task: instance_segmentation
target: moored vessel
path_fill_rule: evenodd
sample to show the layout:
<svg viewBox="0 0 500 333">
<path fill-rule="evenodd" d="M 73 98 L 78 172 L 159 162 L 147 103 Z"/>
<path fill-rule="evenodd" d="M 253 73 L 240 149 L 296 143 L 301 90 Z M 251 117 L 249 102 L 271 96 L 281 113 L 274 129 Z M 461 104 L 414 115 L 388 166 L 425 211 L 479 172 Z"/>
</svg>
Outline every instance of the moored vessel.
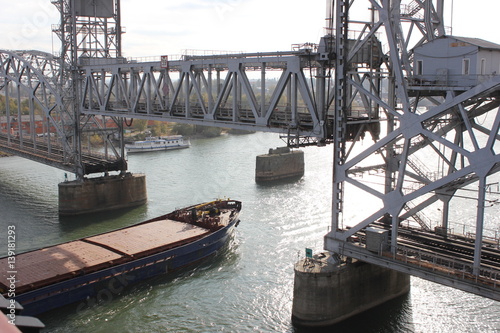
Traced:
<svg viewBox="0 0 500 333">
<path fill-rule="evenodd" d="M 127 153 L 136 153 L 156 151 L 171 150 L 189 148 L 190 146 L 190 141 L 182 136 L 180 135 L 172 135 L 174 136 L 156 137 L 148 137 L 144 140 L 138 141 L 125 145 L 125 149 Z"/>
<path fill-rule="evenodd" d="M 190 206 L 132 226 L 16 255 L 14 260 L 10 257 L 0 258 L 0 292 L 6 297 L 15 299 L 24 306 L 23 314 L 34 315 L 72 303 L 81 302 L 79 306 L 85 307 L 89 302 L 96 302 L 101 298 L 109 299 L 117 295 L 127 286 L 157 275 L 164 274 L 200 261 L 214 254 L 226 244 L 235 227 L 239 222 L 241 202 L 234 200 L 216 200 L 211 202 Z"/>
</svg>

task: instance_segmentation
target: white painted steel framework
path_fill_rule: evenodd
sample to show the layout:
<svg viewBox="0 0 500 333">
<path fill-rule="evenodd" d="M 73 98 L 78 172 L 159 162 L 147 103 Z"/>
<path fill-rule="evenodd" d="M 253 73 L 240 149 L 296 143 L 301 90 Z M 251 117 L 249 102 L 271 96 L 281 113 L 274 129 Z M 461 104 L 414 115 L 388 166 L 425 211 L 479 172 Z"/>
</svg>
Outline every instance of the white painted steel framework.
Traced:
<svg viewBox="0 0 500 333">
<path fill-rule="evenodd" d="M 74 136 L 74 114 L 65 109 L 59 93 L 61 68 L 59 61 L 49 54 L 33 51 L 22 51 L 16 52 L 0 51 L 0 89 L 5 97 L 5 110 L 2 110 L 2 130 L 0 134 L 2 138 L 2 144 L 13 152 L 24 149 L 36 152 L 39 148 L 44 150 L 63 166 L 70 166 L 75 157 L 73 140 Z M 42 123 L 43 128 L 36 130 L 37 121 Z M 41 158 L 42 154 L 35 154 Z M 28 118 L 27 122 L 22 120 Z"/>
<path fill-rule="evenodd" d="M 80 62 L 90 58 L 116 58 L 121 56 L 121 32 L 118 0 L 98 0 L 90 2 L 83 0 L 51 0 L 61 14 L 60 24 L 54 27 L 53 31 L 61 40 L 61 55 L 57 57 L 37 51 L 0 51 L 0 92 L 6 99 L 6 107 L 0 114 L 3 118 L 0 149 L 73 172 L 79 178 L 91 173 L 127 170 L 123 147 L 123 120 L 115 117 L 99 117 L 81 114 L 79 109 L 81 73 L 77 66 Z M 90 138 L 97 136 L 104 145 L 104 152 L 94 151 Z M 116 148 L 113 142 L 118 139 L 122 147 Z M 15 105 L 16 110 L 11 110 L 11 105 Z"/>
<path fill-rule="evenodd" d="M 4 103 L 5 107 L 0 110 L 0 148 L 4 151 L 57 167 L 70 172 L 77 172 L 76 167 L 83 174 L 127 169 L 121 160 L 119 151 L 114 150 L 111 138 L 117 133 L 121 133 L 121 123 L 112 118 L 109 122 L 105 118 L 86 115 L 77 119 L 72 108 L 68 107 L 61 92 L 63 84 L 61 64 L 60 60 L 49 54 L 37 51 L 0 51 L 0 93 L 5 98 Z M 89 142 L 83 145 L 82 158 L 77 143 L 75 129 L 75 123 L 79 123 L 81 133 L 85 133 L 88 140 L 92 134 L 102 135 L 106 148 L 104 154 L 93 151 Z M 106 128 L 106 123 L 113 123 L 115 126 Z"/>
<path fill-rule="evenodd" d="M 350 62 L 349 50 L 345 46 L 346 36 L 356 30 L 353 26 L 361 21 L 350 18 L 349 10 L 361 1 L 333 0 L 336 35 L 336 101 L 334 105 L 334 166 L 332 228 L 325 238 L 325 249 L 338 253 L 388 267 L 494 299 L 500 300 L 499 272 L 483 265 L 481 253 L 485 246 L 485 218 L 498 216 L 498 206 L 494 206 L 488 216 L 486 210 L 489 179 L 500 169 L 499 142 L 500 113 L 499 108 L 500 76 L 483 77 L 481 85 L 465 87 L 412 86 L 412 48 L 444 34 L 443 13 L 443 1 L 417 0 L 404 5 L 400 1 L 378 0 L 362 1 L 372 7 L 372 21 L 363 24 L 369 32 L 360 34 L 356 39 L 362 43 L 367 41 L 370 35 L 375 35 L 389 45 L 386 62 L 381 68 L 388 94 L 371 90 L 371 86 L 360 82 L 361 69 Z M 470 220 L 474 244 L 474 261 L 462 265 L 458 273 L 449 260 L 442 259 L 415 264 L 407 259 L 416 252 L 406 250 L 399 242 L 398 233 L 405 223 L 425 231 L 435 231 L 451 237 L 453 230 L 451 224 L 459 219 Z M 347 101 L 353 98 L 353 91 L 376 104 L 380 110 L 385 132 L 380 139 L 368 147 L 347 139 L 344 128 Z M 369 251 L 362 242 L 357 241 L 357 235 L 376 222 L 385 222 L 390 231 L 390 243 L 386 251 Z M 467 216 L 454 215 L 452 221 L 452 207 L 461 204 L 459 191 L 475 190 L 477 208 Z M 431 215 L 437 223 L 431 226 L 425 214 Z M 360 210 L 359 200 L 365 203 Z"/>
<path fill-rule="evenodd" d="M 166 62 L 136 63 L 132 62 L 103 64 L 98 63 L 81 67 L 85 71 L 81 109 L 83 113 L 109 115 L 180 122 L 210 126 L 231 127 L 242 129 L 280 132 L 292 131 L 300 135 L 322 139 L 326 137 L 326 108 L 317 103 L 325 97 L 309 81 L 318 79 L 311 77 L 320 65 L 316 58 L 318 53 L 311 53 L 310 48 L 295 52 L 285 52 L 261 54 L 233 54 L 203 57 L 187 56 L 180 60 Z M 271 71 L 277 82 L 271 85 L 266 79 Z M 257 79 L 250 80 L 248 72 L 258 72 Z"/>
</svg>

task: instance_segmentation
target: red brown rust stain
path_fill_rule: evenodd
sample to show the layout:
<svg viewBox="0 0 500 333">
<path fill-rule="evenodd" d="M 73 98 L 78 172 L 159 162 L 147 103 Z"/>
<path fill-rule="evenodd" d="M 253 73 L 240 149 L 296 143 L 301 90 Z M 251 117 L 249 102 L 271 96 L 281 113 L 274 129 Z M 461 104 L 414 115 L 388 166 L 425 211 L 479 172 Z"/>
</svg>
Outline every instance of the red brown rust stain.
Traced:
<svg viewBox="0 0 500 333">
<path fill-rule="evenodd" d="M 209 230 L 186 223 L 170 220 L 162 220 L 149 223 L 143 224 L 120 230 L 84 239 L 95 244 L 100 244 L 128 255 L 136 256 L 144 252 L 174 244 L 206 234 Z"/>
</svg>

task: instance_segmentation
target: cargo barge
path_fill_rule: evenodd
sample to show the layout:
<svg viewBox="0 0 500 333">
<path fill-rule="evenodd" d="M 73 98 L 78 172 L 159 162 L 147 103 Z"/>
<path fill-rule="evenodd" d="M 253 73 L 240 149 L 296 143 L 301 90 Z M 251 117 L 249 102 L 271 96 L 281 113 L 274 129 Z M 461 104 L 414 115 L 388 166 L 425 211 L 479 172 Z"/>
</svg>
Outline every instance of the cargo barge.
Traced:
<svg viewBox="0 0 500 333">
<path fill-rule="evenodd" d="M 20 254 L 15 256 L 15 266 L 9 266 L 10 262 L 8 257 L 0 258 L 0 291 L 5 297 L 9 297 L 9 290 L 15 289 L 15 300 L 22 304 L 24 308 L 23 315 L 36 315 L 69 304 L 79 302 L 79 309 L 115 297 L 127 286 L 157 275 L 164 274 L 200 261 L 215 253 L 226 244 L 234 228 L 239 222 L 241 202 L 233 200 L 217 200 L 211 202 L 190 206 L 132 226 Z M 15 284 L 11 277 L 15 275 Z"/>
</svg>

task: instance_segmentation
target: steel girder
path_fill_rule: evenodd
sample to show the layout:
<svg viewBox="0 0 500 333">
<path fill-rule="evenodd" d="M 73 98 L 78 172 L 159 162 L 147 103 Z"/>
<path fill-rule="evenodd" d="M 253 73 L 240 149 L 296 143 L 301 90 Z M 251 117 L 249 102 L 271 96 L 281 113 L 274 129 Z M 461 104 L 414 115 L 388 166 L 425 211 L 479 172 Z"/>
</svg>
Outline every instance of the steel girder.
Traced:
<svg viewBox="0 0 500 333">
<path fill-rule="evenodd" d="M 59 63 L 52 55 L 36 51 L 20 51 L 16 52 L 0 51 L 0 76 L 1 80 L 0 88 L 6 100 L 2 122 L 4 126 L 1 134 L 6 144 L 5 149 L 17 147 L 23 150 L 29 141 L 32 149 L 36 151 L 38 146 L 44 146 L 49 155 L 55 154 L 58 161 L 69 168 L 74 157 L 71 139 L 74 135 L 73 127 L 74 115 L 66 110 L 58 90 L 61 85 L 59 81 L 60 68 Z M 44 124 L 40 139 L 37 135 L 35 128 L 36 117 Z M 29 128 L 23 134 L 23 116 L 29 118 Z M 53 152 L 53 145 L 60 147 L 57 152 Z M 23 101 L 27 100 L 28 104 L 23 111 Z M 57 138 L 59 142 L 54 143 L 53 137 Z M 16 109 L 11 109 L 14 104 Z M 14 132 L 14 127 L 18 128 Z"/>
<path fill-rule="evenodd" d="M 320 93 L 313 82 L 324 78 L 309 77 L 318 65 L 313 54 L 264 54 L 256 56 L 234 55 L 225 55 L 206 57 L 195 57 L 182 60 L 168 62 L 168 68 L 162 68 L 161 62 L 141 63 L 128 62 L 124 63 L 88 65 L 81 67 L 85 74 L 82 92 L 81 113 L 148 119 L 251 130 L 279 132 L 288 131 L 298 135 L 322 139 L 326 137 L 325 124 L 327 117 L 324 106 L 318 107 L 317 97 Z M 252 79 L 248 73 L 252 71 L 258 75 Z M 268 78 L 275 80 L 273 84 L 269 83 Z"/>
<path fill-rule="evenodd" d="M 5 98 L 5 107 L 0 110 L 1 127 L 0 134 L 0 149 L 4 151 L 69 171 L 81 176 L 92 173 L 110 171 L 122 171 L 126 165 L 119 152 L 113 146 L 109 135 L 121 130 L 121 121 L 112 120 L 116 125 L 112 128 L 106 128 L 105 119 L 98 119 L 93 116 L 85 115 L 78 119 L 72 109 L 67 105 L 72 101 L 66 101 L 61 92 L 67 83 L 62 83 L 60 61 L 49 54 L 37 51 L 0 51 L 0 92 Z M 111 147 L 103 154 L 91 150 L 90 144 L 84 147 L 86 151 L 80 160 L 78 147 L 75 140 L 75 125 L 77 121 L 81 127 L 81 132 L 102 135 L 106 147 Z"/>
<path fill-rule="evenodd" d="M 325 249 L 412 274 L 488 297 L 499 299 L 500 291 L 491 288 L 471 287 L 469 281 L 459 279 L 440 279 L 438 273 L 429 272 L 421 267 L 385 258 L 379 253 L 373 253 L 353 243 L 353 236 L 380 221 L 385 221 L 390 227 L 390 250 L 395 258 L 401 253 L 401 247 L 398 243 L 398 233 L 403 223 L 427 231 L 437 228 L 446 234 L 458 229 L 455 224 L 469 219 L 475 244 L 474 261 L 469 268 L 476 278 L 498 276 L 498 272 L 487 271 L 481 263 L 481 251 L 487 231 L 484 220 L 498 213 L 495 199 L 488 201 L 489 179 L 500 170 L 499 142 L 500 106 L 500 77 L 494 76 L 471 89 L 456 92 L 451 86 L 424 96 L 405 79 L 412 75 L 412 48 L 444 34 L 443 13 L 443 1 L 417 0 L 402 6 L 401 1 L 377 0 L 368 1 L 376 15 L 357 38 L 358 48 L 369 39 L 368 35 L 375 35 L 390 47 L 380 71 L 387 93 L 373 88 L 359 79 L 365 76 L 372 76 L 372 72 L 351 64 L 349 51 L 342 47 L 346 31 L 353 33 L 351 26 L 355 20 L 344 21 L 350 8 L 361 1 L 336 0 L 336 63 L 337 101 L 334 105 L 336 119 L 343 117 L 354 92 L 380 109 L 382 125 L 386 132 L 368 148 L 365 141 L 361 148 L 357 141 L 348 140 L 344 129 L 345 121 L 334 122 L 334 170 L 331 232 L 325 236 Z M 463 208 L 463 196 L 456 192 L 476 193 L 474 209 L 467 209 L 467 216 L 453 214 L 453 207 Z M 489 201 L 493 206 L 491 211 L 486 210 Z M 363 209 L 359 208 L 360 199 L 363 203 Z"/>
</svg>

